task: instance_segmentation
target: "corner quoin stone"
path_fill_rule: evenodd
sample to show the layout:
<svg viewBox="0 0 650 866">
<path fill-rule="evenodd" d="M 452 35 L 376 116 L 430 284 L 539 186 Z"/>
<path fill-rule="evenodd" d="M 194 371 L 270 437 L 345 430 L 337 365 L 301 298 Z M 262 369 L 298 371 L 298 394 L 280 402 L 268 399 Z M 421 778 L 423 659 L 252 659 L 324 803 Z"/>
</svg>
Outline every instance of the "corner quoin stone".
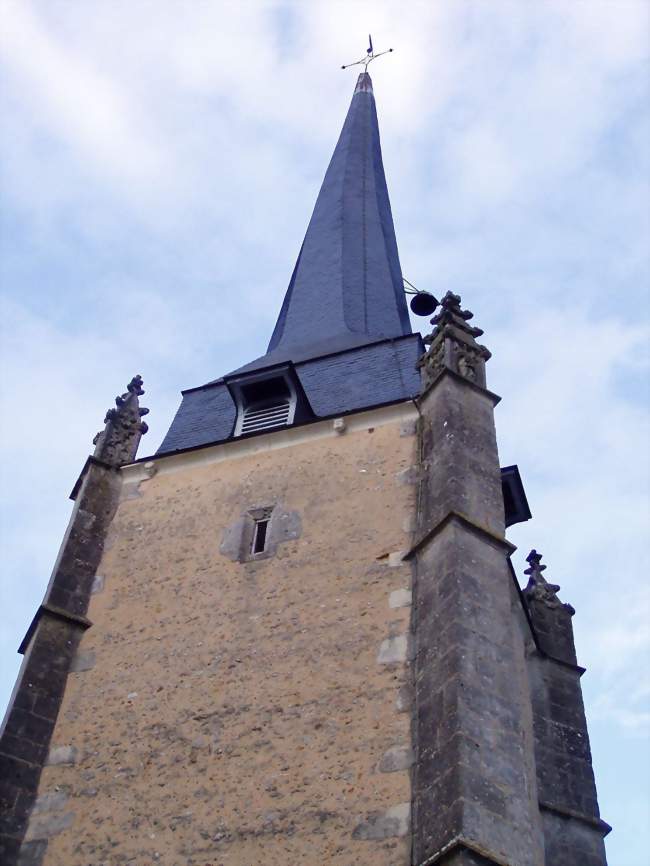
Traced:
<svg viewBox="0 0 650 866">
<path fill-rule="evenodd" d="M 409 683 L 401 686 L 398 692 L 396 702 L 396 707 L 398 712 L 409 712 L 413 705 L 413 687 Z"/>
<path fill-rule="evenodd" d="M 42 866 L 43 860 L 47 849 L 48 843 L 47 839 L 24 842 L 20 849 L 19 858 L 17 862 L 17 866 Z"/>
<path fill-rule="evenodd" d="M 389 553 L 388 558 L 388 566 L 392 568 L 399 567 L 409 564 L 403 559 L 407 551 L 403 550 L 399 550 Z"/>
<path fill-rule="evenodd" d="M 356 827 L 352 834 L 354 839 L 368 841 L 380 841 L 388 838 L 405 836 L 410 831 L 410 803 L 402 803 L 381 813 L 373 813 Z"/>
<path fill-rule="evenodd" d="M 38 813 L 50 812 L 58 810 L 63 808 L 69 800 L 69 796 L 67 792 L 63 790 L 59 790 L 42 794 L 38 796 L 33 806 L 31 814 L 34 815 Z"/>
<path fill-rule="evenodd" d="M 47 758 L 46 765 L 51 766 L 69 764 L 75 764 L 77 760 L 77 749 L 73 746 L 67 745 L 69 746 L 56 746 L 51 748 Z"/>
<path fill-rule="evenodd" d="M 407 769 L 412 765 L 414 757 L 410 746 L 395 746 L 385 752 L 380 761 L 377 768 L 379 772 L 386 773 L 399 771 Z"/>
<path fill-rule="evenodd" d="M 386 638 L 381 644 L 377 660 L 379 664 L 401 663 L 407 661 L 408 649 L 408 639 L 406 635 L 396 635 Z"/>
<path fill-rule="evenodd" d="M 410 606 L 412 602 L 412 594 L 411 590 L 405 589 L 399 589 L 390 593 L 389 600 L 389 606 L 391 609 L 395 609 L 403 607 Z"/>
<path fill-rule="evenodd" d="M 70 812 L 45 812 L 34 815 L 30 821 L 28 827 L 25 837 L 26 842 L 45 839 L 55 835 L 70 827 L 74 819 L 74 813 Z"/>
<path fill-rule="evenodd" d="M 414 436 L 417 432 L 417 421 L 414 419 L 402 422 L 400 429 L 400 436 L 403 437 Z"/>
<path fill-rule="evenodd" d="M 90 670 L 95 666 L 95 655 L 94 651 L 90 650 L 85 652 L 78 652 L 73 659 L 70 668 L 70 673 L 79 673 Z"/>
<path fill-rule="evenodd" d="M 397 473 L 396 477 L 399 484 L 412 485 L 420 484 L 421 476 L 421 469 L 419 465 L 415 465 L 407 468 Z"/>
</svg>

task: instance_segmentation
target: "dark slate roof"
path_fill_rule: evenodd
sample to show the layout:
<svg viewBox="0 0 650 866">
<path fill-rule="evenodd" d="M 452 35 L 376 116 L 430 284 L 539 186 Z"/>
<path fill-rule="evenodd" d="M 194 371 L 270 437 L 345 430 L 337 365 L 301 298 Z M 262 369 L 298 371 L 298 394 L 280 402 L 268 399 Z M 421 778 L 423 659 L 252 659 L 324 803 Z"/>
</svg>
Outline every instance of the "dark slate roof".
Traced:
<svg viewBox="0 0 650 866">
<path fill-rule="evenodd" d="M 359 77 L 342 131 L 325 176 L 266 355 L 240 369 L 237 373 L 291 360 L 305 359 L 385 337 L 395 337 L 411 333 L 392 215 L 383 166 L 375 101 L 370 76 L 363 72 Z"/>
<path fill-rule="evenodd" d="M 370 77 L 365 72 L 359 76 L 350 107 L 318 198 L 266 355 L 234 372 L 238 375 L 292 362 L 316 420 L 409 399 L 419 394 L 419 377 L 415 364 L 423 349 L 420 336 L 411 332 L 381 152 L 375 102 Z M 233 435 L 236 407 L 223 378 L 184 392 L 182 404 L 158 452 L 167 453 L 224 441 Z"/>
<path fill-rule="evenodd" d="M 332 355 L 306 361 L 295 365 L 296 372 L 317 419 L 342 415 L 355 411 L 407 400 L 416 397 L 420 390 L 420 378 L 415 364 L 423 352 L 420 334 L 412 334 L 393 340 L 385 340 Z M 224 441 L 232 436 L 236 413 L 235 406 L 225 383 L 219 382 L 183 392 L 182 403 L 157 454 L 169 453 Z"/>
</svg>

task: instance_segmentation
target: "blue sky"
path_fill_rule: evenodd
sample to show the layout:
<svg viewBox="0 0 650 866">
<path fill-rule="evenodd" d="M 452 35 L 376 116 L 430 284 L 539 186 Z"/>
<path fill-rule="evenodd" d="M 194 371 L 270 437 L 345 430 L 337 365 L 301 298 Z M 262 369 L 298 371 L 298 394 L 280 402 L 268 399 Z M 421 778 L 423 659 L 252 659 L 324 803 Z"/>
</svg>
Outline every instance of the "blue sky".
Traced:
<svg viewBox="0 0 650 866">
<path fill-rule="evenodd" d="M 144 376 L 150 428 L 140 453 L 155 451 L 178 404 L 180 389 L 203 383 L 259 355 L 266 346 L 325 170 L 351 97 L 357 73 L 339 67 L 363 53 L 369 29 L 376 46 L 396 49 L 373 68 L 387 175 L 404 275 L 439 296 L 452 288 L 474 312 L 492 353 L 488 385 L 504 398 L 496 413 L 502 464 L 519 463 L 535 519 L 512 530 L 519 576 L 529 548 L 541 550 L 563 599 L 576 607 L 576 632 L 603 817 L 616 828 L 607 841 L 611 866 L 646 866 L 648 848 L 650 597 L 648 586 L 648 354 L 649 220 L 648 3 L 624 0 L 560 2 L 240 3 L 158 0 L 3 2 L 0 41 L 2 190 L 0 283 L 2 290 L 2 538 L 0 700 L 7 701 L 17 670 L 16 648 L 41 598 L 70 512 L 69 493 L 112 399 L 137 371 Z"/>
</svg>

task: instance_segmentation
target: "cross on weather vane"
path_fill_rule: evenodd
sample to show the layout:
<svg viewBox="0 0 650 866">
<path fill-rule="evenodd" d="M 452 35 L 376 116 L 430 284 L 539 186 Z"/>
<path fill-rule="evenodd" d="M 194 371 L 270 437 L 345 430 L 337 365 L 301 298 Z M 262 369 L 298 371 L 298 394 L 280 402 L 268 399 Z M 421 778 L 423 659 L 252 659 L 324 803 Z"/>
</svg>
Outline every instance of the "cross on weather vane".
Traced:
<svg viewBox="0 0 650 866">
<path fill-rule="evenodd" d="M 359 60 L 341 67 L 343 69 L 345 69 L 355 65 L 363 65 L 366 72 L 369 64 L 375 59 L 385 54 L 393 51 L 392 47 L 386 50 L 378 53 L 374 53 L 371 35 L 369 35 L 369 46 L 367 50 L 366 56 Z"/>
</svg>

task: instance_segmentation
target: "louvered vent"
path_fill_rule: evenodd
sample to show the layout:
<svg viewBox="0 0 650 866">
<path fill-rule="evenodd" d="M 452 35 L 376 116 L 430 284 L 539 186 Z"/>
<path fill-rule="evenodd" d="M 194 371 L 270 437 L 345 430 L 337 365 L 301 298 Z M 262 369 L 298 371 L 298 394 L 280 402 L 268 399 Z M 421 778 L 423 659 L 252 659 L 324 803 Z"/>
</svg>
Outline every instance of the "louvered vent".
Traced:
<svg viewBox="0 0 650 866">
<path fill-rule="evenodd" d="M 276 370 L 271 373 L 261 373 L 243 380 L 233 382 L 231 386 L 237 405 L 238 411 L 234 434 L 238 436 L 267 431 L 294 424 L 297 400 L 296 388 L 290 376 L 283 371 Z"/>
<path fill-rule="evenodd" d="M 271 402 L 267 401 L 261 404 L 253 404 L 244 410 L 241 430 L 242 434 L 284 426 L 288 424 L 291 411 L 291 403 L 289 399 Z"/>
</svg>

